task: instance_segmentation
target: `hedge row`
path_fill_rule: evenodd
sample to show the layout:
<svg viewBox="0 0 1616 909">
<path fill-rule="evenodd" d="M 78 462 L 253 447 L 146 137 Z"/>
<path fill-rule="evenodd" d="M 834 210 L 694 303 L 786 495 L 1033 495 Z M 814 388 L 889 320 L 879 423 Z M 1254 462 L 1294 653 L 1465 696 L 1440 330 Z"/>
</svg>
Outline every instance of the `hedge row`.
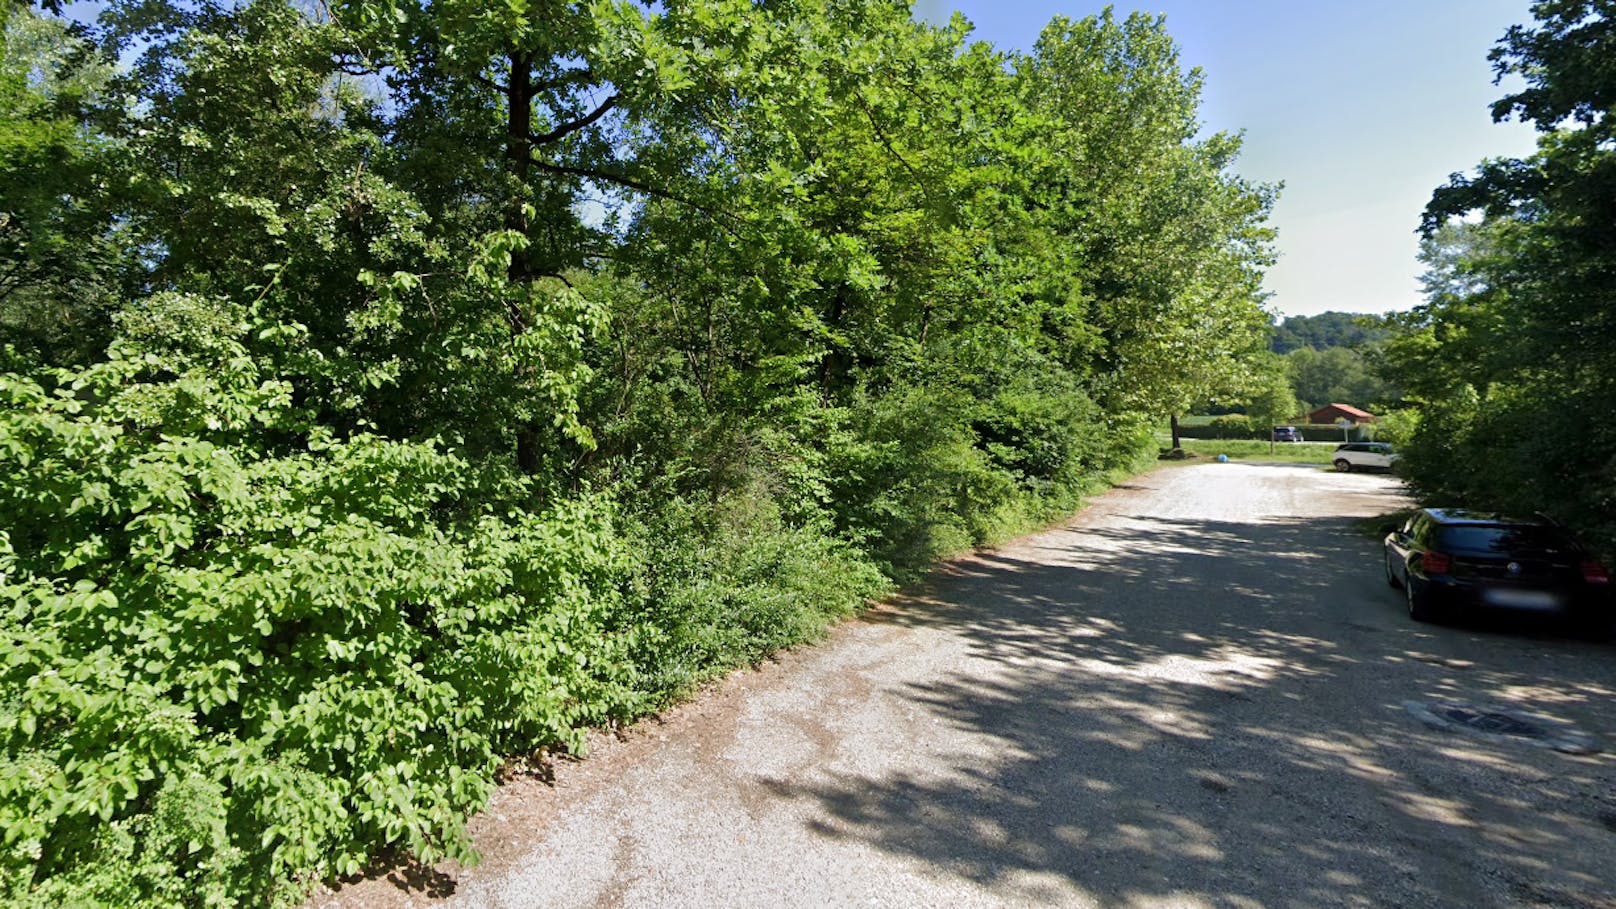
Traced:
<svg viewBox="0 0 1616 909">
<path fill-rule="evenodd" d="M 1181 438 L 1215 440 L 1234 440 L 1243 439 L 1268 440 L 1272 427 L 1249 427 L 1243 422 L 1216 420 L 1206 426 L 1179 426 L 1179 434 Z M 1374 427 L 1359 427 L 1349 430 L 1344 438 L 1342 428 L 1326 424 L 1286 424 L 1296 426 L 1302 433 L 1304 441 L 1318 442 L 1364 441 L 1373 438 Z"/>
</svg>

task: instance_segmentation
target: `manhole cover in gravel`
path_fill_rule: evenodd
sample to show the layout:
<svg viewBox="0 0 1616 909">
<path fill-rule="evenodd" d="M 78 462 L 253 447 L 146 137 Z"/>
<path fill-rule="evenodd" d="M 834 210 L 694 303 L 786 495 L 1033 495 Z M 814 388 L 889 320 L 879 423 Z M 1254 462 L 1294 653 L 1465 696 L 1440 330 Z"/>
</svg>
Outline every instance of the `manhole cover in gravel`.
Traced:
<svg viewBox="0 0 1616 909">
<path fill-rule="evenodd" d="M 1568 724 L 1508 707 L 1450 702 L 1427 703 L 1409 701 L 1404 704 L 1406 710 L 1428 726 L 1447 731 L 1464 732 L 1495 741 L 1523 742 L 1574 754 L 1591 754 L 1599 751 L 1592 737 Z"/>
<path fill-rule="evenodd" d="M 1549 730 L 1540 725 L 1522 720 L 1507 713 L 1475 710 L 1466 707 L 1453 705 L 1439 705 L 1435 712 L 1449 721 L 1462 724 L 1482 732 L 1538 739 L 1548 737 Z"/>
</svg>

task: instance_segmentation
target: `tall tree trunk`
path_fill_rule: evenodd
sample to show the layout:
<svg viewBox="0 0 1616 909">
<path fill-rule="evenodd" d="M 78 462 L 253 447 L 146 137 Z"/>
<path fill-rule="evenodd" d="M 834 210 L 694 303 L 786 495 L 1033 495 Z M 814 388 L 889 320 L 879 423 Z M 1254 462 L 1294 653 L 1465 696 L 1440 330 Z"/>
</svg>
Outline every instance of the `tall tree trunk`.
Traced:
<svg viewBox="0 0 1616 909">
<path fill-rule="evenodd" d="M 1179 422 L 1176 413 L 1170 416 L 1170 424 L 1172 440 L 1171 445 L 1172 449 L 1177 449 L 1181 448 L 1180 432 Z"/>
<path fill-rule="evenodd" d="M 513 52 L 509 58 L 509 74 L 506 89 L 508 113 L 505 156 L 507 170 L 525 192 L 532 169 L 532 101 L 534 94 L 530 57 Z M 504 222 L 506 229 L 527 235 L 530 227 L 525 207 L 527 200 L 524 194 L 507 200 Z M 533 266 L 527 249 L 513 250 L 508 276 L 513 283 L 526 284 L 534 278 Z M 513 306 L 507 316 L 514 334 L 526 332 L 525 318 L 519 307 Z"/>
<path fill-rule="evenodd" d="M 512 53 L 509 57 L 509 72 L 506 90 L 508 115 L 507 119 L 506 168 L 524 192 L 508 201 L 504 219 L 505 228 L 528 237 L 530 228 L 525 191 L 532 168 L 532 61 L 526 54 Z M 512 251 L 507 277 L 519 292 L 507 305 L 506 319 L 513 338 L 525 334 L 529 328 L 524 307 L 527 290 L 536 276 L 530 252 L 526 247 Z M 538 420 L 530 419 L 516 427 L 516 459 L 520 470 L 529 475 L 537 474 L 542 466 Z M 519 377 L 524 377 L 532 371 L 526 364 L 517 367 Z"/>
</svg>

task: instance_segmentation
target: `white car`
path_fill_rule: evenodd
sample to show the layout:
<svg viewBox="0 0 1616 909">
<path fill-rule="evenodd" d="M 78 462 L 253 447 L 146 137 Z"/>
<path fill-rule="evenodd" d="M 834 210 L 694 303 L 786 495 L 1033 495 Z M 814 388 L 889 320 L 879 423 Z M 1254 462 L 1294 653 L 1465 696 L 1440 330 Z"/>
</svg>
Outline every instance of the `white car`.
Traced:
<svg viewBox="0 0 1616 909">
<path fill-rule="evenodd" d="M 1367 442 L 1343 443 L 1336 448 L 1333 457 L 1333 464 L 1337 471 L 1346 472 L 1356 469 L 1376 469 L 1387 470 L 1391 469 L 1398 457 L 1389 443 Z"/>
</svg>

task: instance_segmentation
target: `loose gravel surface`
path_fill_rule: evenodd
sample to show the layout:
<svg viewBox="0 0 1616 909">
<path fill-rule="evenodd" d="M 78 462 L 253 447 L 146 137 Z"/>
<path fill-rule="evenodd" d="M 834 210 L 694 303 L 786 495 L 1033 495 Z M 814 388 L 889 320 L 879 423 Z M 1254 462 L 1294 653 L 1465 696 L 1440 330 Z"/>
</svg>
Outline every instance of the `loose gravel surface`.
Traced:
<svg viewBox="0 0 1616 909">
<path fill-rule="evenodd" d="M 1515 617 L 1436 627 L 1416 624 L 1382 579 L 1379 542 L 1354 533 L 1353 520 L 1403 506 L 1392 478 L 1291 466 L 1228 463 L 1157 470 L 1103 496 L 1067 525 L 941 568 L 926 587 L 841 626 L 828 641 L 734 676 L 693 702 L 615 737 L 599 736 L 589 760 L 559 763 L 552 778 L 512 780 L 473 825 L 486 861 L 476 869 L 399 869 L 314 897 L 309 907 L 1000 907 L 1450 907 L 1535 906 L 1616 909 L 1616 649 Z M 1514 734 L 1535 722 L 1588 741 L 1591 753 L 1567 753 Z M 1421 711 L 1435 717 L 1503 716 L 1483 735 L 1460 723 L 1421 722 Z"/>
</svg>

